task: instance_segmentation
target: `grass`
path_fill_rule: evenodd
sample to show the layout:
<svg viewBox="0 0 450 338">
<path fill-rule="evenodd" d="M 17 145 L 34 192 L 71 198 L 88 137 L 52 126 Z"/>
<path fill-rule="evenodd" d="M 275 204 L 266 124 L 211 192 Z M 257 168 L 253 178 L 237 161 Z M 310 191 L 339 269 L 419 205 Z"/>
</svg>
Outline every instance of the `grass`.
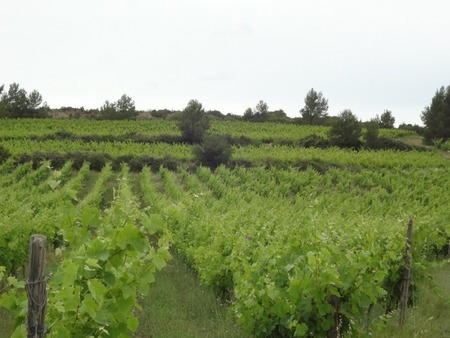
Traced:
<svg viewBox="0 0 450 338">
<path fill-rule="evenodd" d="M 398 139 L 401 141 L 407 144 L 414 146 L 424 146 L 423 141 L 423 137 L 418 135 L 413 135 L 415 136 L 406 136 Z"/>
<path fill-rule="evenodd" d="M 406 323 L 403 328 L 399 328 L 399 315 L 397 310 L 393 313 L 382 332 L 372 335 L 376 338 L 430 338 L 439 338 L 450 337 L 450 264 L 432 269 L 431 274 L 435 287 L 424 282 L 421 287 L 416 306 L 407 310 Z"/>
<path fill-rule="evenodd" d="M 135 337 L 140 338 L 195 338 L 248 338 L 234 322 L 227 310 L 227 306 L 218 301 L 213 292 L 199 282 L 195 273 L 176 255 L 163 270 L 159 272 L 149 294 L 141 303 L 143 309 L 139 316 L 140 324 Z M 415 307 L 409 309 L 407 313 L 406 324 L 403 328 L 399 328 L 397 310 L 392 314 L 383 330 L 372 335 L 375 338 L 441 338 L 450 337 L 450 263 L 431 270 L 431 275 L 436 288 L 428 286 L 424 281 Z M 7 338 L 11 336 L 13 317 L 5 310 L 0 308 L 0 338 Z"/>
<path fill-rule="evenodd" d="M 234 322 L 227 310 L 227 306 L 220 302 L 212 291 L 200 283 L 197 276 L 179 257 L 175 256 L 163 270 L 157 274 L 155 283 L 151 287 L 150 293 L 142 302 L 143 309 L 139 316 L 140 324 L 136 337 L 155 338 L 195 338 L 213 338 L 239 338 L 247 337 Z"/>
<path fill-rule="evenodd" d="M 196 274 L 179 257 L 175 256 L 162 271 L 157 273 L 156 280 L 151 286 L 151 292 L 141 301 L 142 311 L 139 315 L 140 326 L 134 337 L 143 338 L 191 338 L 214 338 L 248 338 L 236 324 L 227 310 L 228 307 L 217 299 L 213 291 L 200 283 Z M 0 338 L 10 338 L 12 331 L 12 316 L 4 309 L 0 308 Z"/>
<path fill-rule="evenodd" d="M 13 319 L 11 315 L 6 309 L 2 308 L 0 308 L 0 338 L 8 338 L 11 336 L 12 332 L 12 325 Z"/>
</svg>

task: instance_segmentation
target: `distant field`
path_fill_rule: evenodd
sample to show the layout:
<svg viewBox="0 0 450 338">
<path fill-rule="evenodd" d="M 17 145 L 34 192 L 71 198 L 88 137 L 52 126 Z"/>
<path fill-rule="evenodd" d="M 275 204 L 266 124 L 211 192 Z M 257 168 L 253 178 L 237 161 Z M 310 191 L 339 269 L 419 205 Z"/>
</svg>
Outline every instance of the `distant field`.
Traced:
<svg viewBox="0 0 450 338">
<path fill-rule="evenodd" d="M 123 121 L 113 121 L 78 119 L 1 119 L 0 138 L 30 137 L 31 135 L 40 136 L 54 134 L 58 132 L 65 132 L 77 135 L 122 135 L 127 134 L 158 135 L 164 134 L 169 135 L 180 135 L 176 122 L 156 119 L 149 120 Z M 328 127 L 273 123 L 261 123 L 239 122 L 222 121 L 212 120 L 210 133 L 227 134 L 236 137 L 244 136 L 256 140 L 297 140 L 312 135 L 316 135 L 327 137 Z M 380 129 L 380 135 L 395 138 L 410 136 L 415 134 L 414 132 L 395 129 Z"/>
</svg>

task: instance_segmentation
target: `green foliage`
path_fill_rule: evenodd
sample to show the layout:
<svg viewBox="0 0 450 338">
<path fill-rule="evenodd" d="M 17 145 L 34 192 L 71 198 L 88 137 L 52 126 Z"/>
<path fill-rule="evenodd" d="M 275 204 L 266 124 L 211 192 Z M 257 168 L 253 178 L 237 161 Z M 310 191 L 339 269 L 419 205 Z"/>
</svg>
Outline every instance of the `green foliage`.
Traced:
<svg viewBox="0 0 450 338">
<path fill-rule="evenodd" d="M 373 119 L 367 123 L 366 126 L 366 131 L 364 135 L 365 145 L 366 148 L 371 149 L 377 149 L 378 147 L 379 127 L 379 123 L 378 119 Z"/>
<path fill-rule="evenodd" d="M 405 221 L 411 214 L 415 215 L 414 260 L 414 283 L 423 271 L 426 258 L 447 253 L 450 234 L 448 226 L 449 164 L 436 153 L 385 151 L 298 148 L 264 145 L 257 150 L 262 158 L 276 154 L 284 169 L 256 167 L 251 169 L 218 167 L 214 171 L 203 166 L 192 172 L 180 168 L 175 173 L 162 166 L 154 175 L 144 166 L 140 178 L 139 196 L 131 190 L 129 167 L 122 166 L 116 181 L 113 201 L 107 210 L 101 210 L 105 187 L 111 183 L 112 166 L 105 166 L 88 192 L 79 194 L 90 173 L 86 163 L 78 173 L 72 173 L 73 163 L 68 163 L 60 170 L 51 170 L 46 162 L 33 171 L 31 163 L 15 167 L 11 161 L 0 166 L 0 202 L 3 207 L 0 217 L 0 264 L 14 271 L 26 260 L 28 234 L 37 230 L 59 244 L 49 280 L 49 325 L 56 336 L 98 336 L 131 335 L 138 322 L 135 317 L 139 295 L 147 286 L 140 284 L 152 280 L 153 272 L 165 264 L 169 239 L 173 238 L 178 252 L 195 268 L 202 280 L 232 302 L 237 319 L 253 336 L 325 336 L 332 326 L 336 314 L 349 335 L 362 336 L 373 328 L 366 319 L 373 308 L 389 309 L 396 306 L 398 299 L 398 284 L 403 266 Z M 16 287 L 21 283 L 11 278 L 0 303 L 16 313 L 18 330 L 23 332 L 24 292 Z M 294 153 L 306 164 L 298 170 L 289 166 L 288 155 Z M 251 158 L 252 146 L 242 149 Z M 338 309 L 330 303 L 331 298 L 339 303 Z"/>
<path fill-rule="evenodd" d="M 49 116 L 49 108 L 45 102 L 44 103 L 41 95 L 38 91 L 34 90 L 29 94 L 16 83 L 12 83 L 7 92 L 3 93 L 3 85 L 1 88 L 0 95 L 1 93 L 0 104 L 0 117 L 19 118 L 41 118 Z"/>
<path fill-rule="evenodd" d="M 400 131 L 400 130 L 405 131 L 410 131 L 419 135 L 424 135 L 425 131 L 425 128 L 416 124 L 412 125 L 413 124 L 407 124 L 403 123 L 401 124 L 400 124 L 397 130 Z"/>
<path fill-rule="evenodd" d="M 63 241 L 55 252 L 55 263 L 50 266 L 50 273 L 46 321 L 53 335 L 59 337 L 104 337 L 108 336 L 121 337 L 131 337 L 139 324 L 136 314 L 139 308 L 138 299 L 149 291 L 149 286 L 154 280 L 154 272 L 162 269 L 170 257 L 168 250 L 168 240 L 162 233 L 164 229 L 155 216 L 151 217 L 139 208 L 137 200 L 130 188 L 128 167 L 123 166 L 120 173 L 118 190 L 110 208 L 102 212 L 98 208 L 99 198 L 91 194 L 88 201 L 77 208 L 66 201 L 57 207 L 59 218 L 55 223 L 61 227 L 57 230 Z M 0 305 L 7 308 L 16 314 L 16 335 L 23 334 L 26 309 L 25 293 L 22 284 L 10 278 L 10 290 L 2 295 Z M 109 166 L 101 173 L 104 180 L 111 172 Z M 151 243 L 149 237 L 156 234 L 160 234 L 158 241 Z M 93 194 L 103 194 L 100 184 L 93 190 Z"/>
<path fill-rule="evenodd" d="M 254 109 L 248 108 L 244 114 L 243 118 L 245 121 L 258 122 L 263 122 L 272 121 L 276 120 L 280 118 L 283 119 L 280 115 L 280 114 L 286 116 L 282 111 L 273 112 L 269 112 L 269 108 L 267 104 L 267 103 L 262 100 L 260 100 Z"/>
<path fill-rule="evenodd" d="M 426 140 L 429 142 L 433 139 L 443 139 L 444 141 L 450 139 L 450 85 L 446 88 L 442 87 L 436 91 L 435 95 L 432 99 L 431 105 L 425 108 L 421 116 L 422 120 L 426 127 L 425 136 Z"/>
<path fill-rule="evenodd" d="M 304 101 L 305 105 L 300 111 L 302 118 L 306 123 L 311 125 L 315 124 L 319 124 L 321 120 L 327 117 L 328 105 L 328 101 L 323 96 L 321 92 L 318 93 L 312 88 L 307 94 Z"/>
<path fill-rule="evenodd" d="M 313 135 L 308 136 L 299 140 L 296 144 L 296 145 L 307 148 L 313 147 L 311 148 L 327 148 L 331 146 L 331 142 L 322 136 L 313 134 Z"/>
<path fill-rule="evenodd" d="M 446 222 L 447 213 L 443 190 L 431 192 L 427 187 L 436 180 L 448 187 L 447 168 L 437 174 L 426 169 L 411 169 L 406 176 L 403 169 L 362 170 L 355 172 L 332 167 L 321 175 L 315 169 L 307 169 L 300 172 L 291 168 L 285 170 L 257 168 L 229 170 L 222 166 L 213 171 L 200 166 L 195 174 L 160 172 L 163 193 L 152 197 L 161 205 L 176 204 L 168 224 L 173 233 L 178 250 L 195 268 L 205 283 L 232 299 L 234 311 L 240 323 L 256 337 L 326 336 L 333 325 L 336 314 L 341 322 L 341 333 L 360 337 L 372 330 L 372 322 L 380 324 L 377 318 L 370 318 L 371 308 L 388 308 L 399 301 L 398 283 L 401 279 L 405 246 L 406 214 L 413 213 L 418 216 L 415 238 L 414 274 L 416 282 L 423 271 L 424 258 L 434 252 L 431 243 L 446 242 L 446 238 L 430 230 L 438 223 Z M 428 216 L 431 204 L 435 209 L 433 222 Z M 332 305 L 330 299 L 335 299 L 336 307 Z M 440 201 L 436 203 L 432 202 L 436 196 Z M 425 179 L 420 186 L 416 183 Z"/>
<path fill-rule="evenodd" d="M 200 143 L 203 139 L 204 135 L 210 126 L 209 119 L 203 108 L 201 103 L 196 100 L 191 100 L 183 111 L 178 125 L 184 140 L 189 143 Z"/>
<path fill-rule="evenodd" d="M 341 147 L 358 148 L 361 144 L 360 139 L 362 132 L 361 124 L 355 115 L 349 110 L 343 110 L 338 116 L 338 117 L 332 126 L 329 132 L 329 137 L 332 143 L 337 146 Z"/>
<path fill-rule="evenodd" d="M 135 119 L 137 115 L 134 100 L 124 93 L 119 100 L 115 103 L 111 103 L 107 100 L 100 109 L 100 114 L 101 118 L 106 119 L 114 120 Z"/>
<path fill-rule="evenodd" d="M 256 106 L 254 110 L 254 114 L 262 114 L 260 115 L 267 114 L 269 112 L 267 103 L 262 100 L 260 100 Z"/>
<path fill-rule="evenodd" d="M 281 109 L 277 110 L 268 112 L 267 121 L 270 122 L 275 122 L 279 123 L 288 122 L 289 119 L 286 113 Z"/>
<path fill-rule="evenodd" d="M 227 312 L 228 308 L 209 287 L 200 282 L 195 271 L 180 258 L 175 256 L 167 267 L 156 274 L 156 280 L 143 302 L 143 308 L 139 317 L 140 325 L 135 337 L 152 337 L 156 338 L 177 337 L 204 337 L 227 338 L 248 338 L 236 324 L 231 312 Z"/>
<path fill-rule="evenodd" d="M 412 151 L 414 150 L 419 151 L 423 151 L 427 150 L 423 148 L 418 146 L 412 146 L 398 140 L 383 136 L 380 136 L 377 141 L 377 147 L 376 149 L 394 150 L 403 151 Z"/>
<path fill-rule="evenodd" d="M 390 129 L 394 128 L 395 121 L 395 117 L 393 116 L 391 111 L 387 110 L 385 110 L 381 115 L 379 119 L 379 123 L 381 128 Z"/>
<path fill-rule="evenodd" d="M 433 145 L 438 149 L 443 150 L 449 152 L 450 152 L 450 139 L 446 141 L 445 141 L 442 139 L 435 139 L 431 141 L 433 141 Z"/>
<path fill-rule="evenodd" d="M 250 107 L 246 109 L 243 115 L 243 119 L 246 121 L 251 121 L 252 118 L 254 114 L 252 109 Z"/>
<path fill-rule="evenodd" d="M 179 111 L 175 111 L 166 109 L 163 109 L 159 110 L 152 110 L 151 113 L 152 117 L 158 118 L 161 119 L 170 119 L 179 114 L 181 112 Z"/>
<path fill-rule="evenodd" d="M 225 165 L 229 163 L 232 153 L 232 148 L 226 136 L 212 134 L 214 135 L 206 135 L 203 140 L 202 144 L 195 147 L 193 151 L 197 162 L 202 165 L 207 166 L 211 168 L 215 168 L 223 164 Z"/>
</svg>

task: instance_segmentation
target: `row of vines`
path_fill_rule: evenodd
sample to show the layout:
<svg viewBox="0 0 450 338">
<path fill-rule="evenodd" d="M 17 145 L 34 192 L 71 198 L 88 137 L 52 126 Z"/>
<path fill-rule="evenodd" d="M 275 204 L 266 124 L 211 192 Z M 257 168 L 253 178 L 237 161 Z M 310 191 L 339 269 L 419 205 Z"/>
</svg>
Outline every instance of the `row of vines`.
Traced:
<svg viewBox="0 0 450 338">
<path fill-rule="evenodd" d="M 127 134 L 140 134 L 150 136 L 165 134 L 168 135 L 180 135 L 176 121 L 170 121 L 154 119 L 150 120 L 126 120 L 122 121 L 92 120 L 81 119 L 77 120 L 69 120 L 47 119 L 40 120 L 30 119 L 2 119 L 2 125 L 3 127 L 0 131 L 0 139 L 29 137 L 30 135 L 39 136 L 54 134 L 60 132 L 70 133 L 81 136 L 84 135 L 111 135 L 115 136 Z M 295 140 L 312 135 L 327 137 L 328 127 L 320 126 L 310 126 L 290 124 L 264 123 L 257 123 L 230 121 L 222 121 L 212 120 L 210 132 L 216 134 L 226 134 L 236 137 L 244 136 L 256 140 L 284 139 L 289 140 Z M 393 129 L 380 129 L 380 136 L 385 136 L 393 138 L 415 135 L 412 131 Z"/>
<path fill-rule="evenodd" d="M 156 271 L 162 269 L 170 258 L 169 244 L 196 270 L 201 280 L 230 302 L 235 318 L 249 334 L 259 337 L 325 336 L 333 329 L 359 338 L 383 325 L 383 315 L 396 307 L 399 299 L 399 285 L 404 264 L 406 224 L 410 218 L 414 218 L 414 276 L 411 287 L 416 293 L 415 282 L 426 273 L 428 261 L 448 255 L 450 242 L 450 168 L 448 160 L 436 152 L 410 152 L 303 148 L 265 142 L 279 135 L 292 140 L 314 134 L 326 136 L 327 128 L 265 123 L 213 122 L 211 132 L 266 141 L 259 144 L 233 147 L 232 165 L 214 170 L 193 165 L 193 146 L 182 143 L 146 142 L 107 140 L 86 142 L 75 138 L 68 139 L 29 137 L 54 134 L 59 132 L 77 135 L 120 135 L 136 133 L 147 135 L 180 135 L 175 121 L 141 121 L 32 120 L 5 120 L 0 131 L 0 149 L 11 155 L 0 166 L 0 305 L 15 313 L 15 338 L 25 335 L 26 295 L 21 277 L 25 272 L 29 235 L 43 233 L 49 240 L 48 314 L 46 322 L 51 337 L 131 336 L 138 326 L 139 298 L 147 293 Z M 169 158 L 172 170 L 149 161 L 134 165 L 130 158 Z M 381 131 L 392 137 L 409 136 L 399 131 Z M 90 154 L 95 163 L 82 162 L 80 154 Z"/>
<path fill-rule="evenodd" d="M 36 170 L 32 170 L 31 162 L 16 167 L 10 160 L 0 167 L 1 175 L 0 188 L 3 207 L 0 215 L 0 286 L 5 289 L 0 298 L 0 305 L 15 313 L 15 330 L 12 337 L 26 337 L 25 320 L 27 309 L 27 302 L 24 282 L 14 276 L 20 275 L 27 258 L 28 238 L 33 233 L 45 234 L 50 243 L 49 254 L 51 263 L 49 268 L 46 328 L 50 337 L 84 337 L 131 336 L 139 324 L 136 311 L 140 297 L 148 292 L 156 271 L 162 269 L 170 257 L 168 249 L 169 242 L 162 228 L 163 223 L 155 216 L 142 209 L 137 195 L 133 190 L 128 166 L 124 165 L 118 174 L 113 174 L 110 165 L 106 165 L 100 173 L 91 173 L 88 162 L 77 172 L 71 170 L 72 163 L 68 162 L 61 170 L 53 171 L 47 161 Z M 109 184 L 114 195 L 106 205 L 105 196 Z M 88 180 L 96 180 L 90 189 L 86 189 Z M 4 275 L 9 276 L 5 282 L 1 280 Z"/>
<path fill-rule="evenodd" d="M 450 225 L 449 196 L 445 193 L 450 187 L 449 168 L 438 170 L 412 170 L 408 172 L 393 170 L 351 172 L 335 169 L 321 175 L 314 171 L 246 169 L 239 168 L 232 170 L 221 167 L 215 172 L 200 167 L 194 175 L 183 171 L 176 174 L 161 168 L 159 175 L 164 187 L 163 195 L 154 189 L 145 189 L 153 200 L 158 200 L 159 208 L 166 211 L 177 248 L 197 270 L 204 281 L 231 300 L 238 321 L 250 332 L 258 336 L 325 336 L 334 325 L 338 315 L 341 330 L 350 332 L 359 337 L 369 333 L 377 325 L 382 325 L 382 321 L 373 320 L 372 312 L 375 308 L 385 313 L 396 307 L 400 296 L 399 289 L 404 262 L 406 224 L 410 216 L 415 217 L 415 273 L 419 276 L 424 271 L 427 259 L 447 253 L 450 240 Z"/>
<path fill-rule="evenodd" d="M 0 222 L 0 265 L 4 267 L 0 273 L 17 273 L 25 263 L 29 234 L 39 232 L 51 239 L 54 247 L 49 284 L 49 326 L 54 337 L 68 337 L 78 334 L 100 336 L 127 334 L 135 330 L 138 324 L 134 311 L 140 294 L 145 294 L 156 270 L 163 268 L 167 259 L 169 242 L 197 271 L 202 280 L 231 302 L 237 320 L 248 332 L 258 336 L 324 336 L 334 326 L 337 314 L 341 330 L 361 337 L 383 323 L 373 318 L 372 311 L 389 311 L 396 307 L 405 246 L 406 223 L 410 216 L 415 218 L 415 272 L 418 277 L 425 271 L 427 259 L 444 255 L 449 246 L 450 232 L 449 168 L 391 168 L 353 172 L 337 168 L 321 173 L 311 169 L 219 168 L 214 172 L 201 166 L 194 173 L 183 169 L 173 172 L 162 167 L 155 174 L 146 167 L 132 181 L 127 164 L 116 174 L 108 164 L 98 173 L 91 172 L 87 163 L 78 171 L 72 171 L 70 160 L 61 170 L 53 170 L 47 161 L 34 171 L 30 163 L 16 166 L 10 159 L 1 166 L 0 196 L 3 206 Z M 24 331 L 25 293 L 19 289 L 24 284 L 11 276 L 7 281 L 14 288 L 2 296 L 1 304 L 18 314 L 18 338 Z M 95 180 L 87 190 L 88 180 Z"/>
<path fill-rule="evenodd" d="M 447 166 L 448 161 L 437 152 L 424 152 L 414 151 L 404 152 L 392 150 L 375 151 L 367 150 L 356 151 L 349 149 L 329 148 L 325 149 L 307 148 L 279 145 L 262 144 L 258 146 L 234 146 L 232 158 L 235 162 L 245 162 L 255 166 L 270 164 L 283 165 L 297 165 L 303 162 L 316 162 L 316 164 L 329 164 L 339 166 L 372 168 L 373 167 L 399 167 L 403 168 L 418 167 L 443 167 Z M 123 142 L 116 141 L 110 142 L 88 142 L 65 140 L 51 140 L 39 141 L 28 139 L 10 139 L 0 141 L 0 146 L 16 158 L 38 152 L 43 155 L 75 153 L 105 154 L 112 159 L 123 157 L 141 157 L 150 156 L 154 158 L 161 158 L 168 156 L 176 160 L 188 162 L 194 159 L 192 145 L 182 144 Z"/>
</svg>

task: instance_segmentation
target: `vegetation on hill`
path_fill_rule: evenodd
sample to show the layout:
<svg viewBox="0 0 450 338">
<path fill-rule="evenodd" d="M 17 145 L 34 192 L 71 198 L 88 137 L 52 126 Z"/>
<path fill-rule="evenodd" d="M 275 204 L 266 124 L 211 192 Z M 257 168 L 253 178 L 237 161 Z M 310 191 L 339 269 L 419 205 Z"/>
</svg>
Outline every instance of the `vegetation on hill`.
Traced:
<svg viewBox="0 0 450 338">
<path fill-rule="evenodd" d="M 410 305 L 421 306 L 420 311 L 410 310 L 410 316 L 425 324 L 431 320 L 424 304 L 435 295 L 420 294 L 432 266 L 450 255 L 449 194 L 450 184 L 449 161 L 441 152 L 416 145 L 420 139 L 414 126 L 392 128 L 395 120 L 389 110 L 363 124 L 349 109 L 334 117 L 326 116 L 327 100 L 312 89 L 305 99 L 304 116 L 295 123 L 268 123 L 274 115 L 283 118 L 282 112 L 270 112 L 268 104 L 261 100 L 247 115 L 248 121 L 233 121 L 216 111 L 206 112 L 200 102 L 192 100 L 183 111 L 173 113 L 171 119 L 156 118 L 138 121 L 133 99 L 125 95 L 115 103 L 105 102 L 101 112 L 117 121 L 101 119 L 100 110 L 95 113 L 98 120 L 4 119 L 0 133 L 0 261 L 0 305 L 14 312 L 14 322 L 2 313 L 1 323 L 16 327 L 16 335 L 23 335 L 26 303 L 25 283 L 18 278 L 27 259 L 28 237 L 32 232 L 48 236 L 51 259 L 48 298 L 48 318 L 53 334 L 59 337 L 81 336 L 168 336 L 197 335 L 275 337 L 309 336 L 374 335 L 380 332 L 398 332 L 391 326 L 401 296 L 399 289 L 405 267 L 405 225 L 412 216 L 414 224 L 413 278 L 407 280 L 412 291 L 408 299 Z M 178 260 L 172 266 L 181 272 L 180 281 L 198 278 L 206 287 L 192 286 L 198 301 L 179 296 L 187 290 L 168 292 L 176 296 L 165 302 L 163 290 L 177 285 L 171 269 L 165 270 L 171 256 L 171 251 L 188 264 L 189 268 L 181 267 Z M 142 323 L 148 314 L 159 323 L 153 311 L 167 311 L 167 307 L 176 307 L 178 331 L 158 330 Z M 214 333 L 214 326 L 200 321 L 206 307 L 218 312 L 207 320 L 224 321 Z M 435 331 L 427 327 L 426 334 L 445 333 L 449 325 L 436 319 Z M 434 99 L 428 113 L 444 105 L 440 99 Z M 220 303 L 228 303 L 231 317 L 223 314 Z M 445 150 L 446 138 L 434 139 L 434 143 Z M 437 316 L 445 316 L 445 305 L 442 312 L 432 312 Z M 209 293 L 211 299 L 201 297 L 201 293 Z M 23 90 L 19 96 L 31 99 Z M 0 107 L 6 111 L 5 99 Z"/>
<path fill-rule="evenodd" d="M 421 116 L 426 128 L 425 133 L 425 139 L 430 143 L 435 140 L 438 142 L 442 141 L 446 141 L 450 139 L 450 85 L 446 88 L 442 87 L 437 91 L 432 99 L 430 106 L 426 107 Z"/>
</svg>

